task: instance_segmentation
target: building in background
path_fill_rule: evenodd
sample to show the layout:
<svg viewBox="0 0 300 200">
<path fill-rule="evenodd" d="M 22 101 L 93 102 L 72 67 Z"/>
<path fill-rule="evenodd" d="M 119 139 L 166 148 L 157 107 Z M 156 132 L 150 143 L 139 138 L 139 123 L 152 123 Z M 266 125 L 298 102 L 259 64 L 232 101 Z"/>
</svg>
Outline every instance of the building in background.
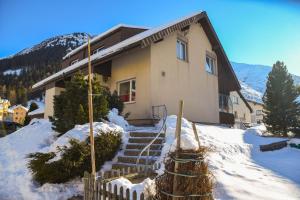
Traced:
<svg viewBox="0 0 300 200">
<path fill-rule="evenodd" d="M 20 124 L 23 124 L 27 113 L 28 112 L 28 108 L 25 107 L 21 105 L 17 105 L 15 106 L 14 106 L 10 108 L 13 112 L 13 118 L 12 116 L 13 122 Z"/>
<path fill-rule="evenodd" d="M 253 110 L 251 106 L 248 102 L 244 97 L 241 92 L 237 91 L 233 91 L 235 92 L 231 92 L 230 95 L 233 107 L 233 111 L 235 122 L 235 124 L 237 128 L 245 128 L 242 126 L 250 126 L 251 122 L 251 116 L 253 112 Z"/>
<path fill-rule="evenodd" d="M 253 110 L 252 114 L 251 115 L 251 123 L 254 124 L 259 124 L 263 122 L 263 103 L 248 100 L 248 102 Z"/>
<path fill-rule="evenodd" d="M 9 114 L 9 108 L 10 104 L 9 100 L 5 99 L 2 99 L 0 96 L 0 121 L 2 121 L 6 120 L 6 119 Z"/>
</svg>

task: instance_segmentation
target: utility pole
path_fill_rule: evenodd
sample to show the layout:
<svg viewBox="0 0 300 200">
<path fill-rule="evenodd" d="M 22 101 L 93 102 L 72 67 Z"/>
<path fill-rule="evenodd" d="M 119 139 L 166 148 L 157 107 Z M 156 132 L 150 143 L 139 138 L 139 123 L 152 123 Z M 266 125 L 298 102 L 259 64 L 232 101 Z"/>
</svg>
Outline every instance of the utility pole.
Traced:
<svg viewBox="0 0 300 200">
<path fill-rule="evenodd" d="M 90 49 L 90 37 L 88 37 L 88 85 L 89 83 L 88 92 L 88 101 L 89 115 L 90 133 L 90 137 L 91 155 L 92 175 L 93 179 L 95 180 L 96 171 L 95 160 L 95 153 L 94 144 L 93 125 L 93 101 L 92 96 L 93 98 L 92 87 L 92 70 L 90 54 L 91 50 Z"/>
</svg>

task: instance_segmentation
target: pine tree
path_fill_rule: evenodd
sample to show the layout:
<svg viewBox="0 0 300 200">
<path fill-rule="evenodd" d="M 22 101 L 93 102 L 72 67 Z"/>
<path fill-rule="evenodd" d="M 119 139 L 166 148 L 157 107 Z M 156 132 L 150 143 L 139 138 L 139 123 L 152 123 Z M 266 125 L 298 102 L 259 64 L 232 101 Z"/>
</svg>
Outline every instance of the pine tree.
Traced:
<svg viewBox="0 0 300 200">
<path fill-rule="evenodd" d="M 295 127 L 299 126 L 299 122 L 300 104 L 296 100 L 298 96 L 298 93 L 294 84 L 292 77 L 288 72 L 286 67 L 283 62 L 277 61 L 273 66 L 272 70 L 268 76 L 268 80 L 266 86 L 266 91 L 263 97 L 264 107 L 264 111 L 265 115 L 263 120 L 266 125 L 268 130 L 274 134 L 278 135 L 287 136 L 287 132 L 294 129 Z"/>
<path fill-rule="evenodd" d="M 54 115 L 50 119 L 53 123 L 53 129 L 58 132 L 63 133 L 73 128 L 77 124 L 82 124 L 88 122 L 88 96 L 88 83 L 83 74 L 81 73 L 77 73 L 72 77 L 71 81 L 65 82 L 65 90 L 58 96 L 54 96 Z M 108 103 L 106 97 L 103 93 L 103 89 L 99 81 L 93 80 L 92 84 L 93 86 L 93 93 L 98 95 L 93 96 L 93 100 L 94 120 L 97 121 L 101 119 L 101 118 L 105 118 L 108 112 Z"/>
</svg>

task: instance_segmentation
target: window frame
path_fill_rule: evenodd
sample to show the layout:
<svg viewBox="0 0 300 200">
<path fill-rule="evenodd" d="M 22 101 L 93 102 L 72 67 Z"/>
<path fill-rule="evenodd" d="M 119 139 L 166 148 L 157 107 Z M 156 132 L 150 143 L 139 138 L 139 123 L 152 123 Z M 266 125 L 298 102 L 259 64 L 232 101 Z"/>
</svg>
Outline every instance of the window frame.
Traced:
<svg viewBox="0 0 300 200">
<path fill-rule="evenodd" d="M 188 62 L 188 45 L 187 41 L 183 40 L 184 39 L 177 38 L 176 43 L 176 55 L 177 59 L 187 62 Z M 184 47 L 184 51 L 183 50 L 181 53 L 182 48 L 181 48 L 183 43 Z M 184 52 L 184 55 L 182 59 L 181 57 L 181 54 Z M 178 43 L 180 45 L 179 52 L 178 49 Z"/>
<path fill-rule="evenodd" d="M 217 72 L 216 65 L 216 58 L 215 58 L 207 53 L 206 52 L 205 61 L 205 71 L 210 74 L 215 75 L 217 75 L 216 70 Z M 211 62 L 213 66 L 212 67 L 207 63 L 207 59 L 209 59 Z M 211 71 L 208 71 L 207 66 L 208 65 L 210 67 Z"/>
<path fill-rule="evenodd" d="M 264 114 L 263 113 L 262 110 L 256 110 L 256 116 L 260 116 Z"/>
<path fill-rule="evenodd" d="M 232 103 L 238 105 L 239 103 L 239 98 L 237 96 L 233 95 L 232 98 Z"/>
<path fill-rule="evenodd" d="M 76 59 L 70 62 L 70 66 L 80 61 L 78 60 L 80 59 Z"/>
<path fill-rule="evenodd" d="M 129 82 L 130 83 L 129 86 L 129 101 L 124 102 L 126 101 L 122 102 L 125 104 L 137 103 L 136 102 L 136 78 L 130 78 L 132 79 L 128 79 L 120 81 L 117 82 L 117 92 L 119 97 L 120 95 L 120 85 L 123 83 Z M 132 95 L 133 91 L 135 94 L 135 100 L 132 100 Z M 135 88 L 133 89 L 132 87 L 133 83 L 132 85 L 133 80 L 135 83 Z"/>
<path fill-rule="evenodd" d="M 100 46 L 100 47 L 94 50 L 93 49 L 92 55 L 93 55 L 99 52 L 105 48 L 104 46 Z"/>
</svg>

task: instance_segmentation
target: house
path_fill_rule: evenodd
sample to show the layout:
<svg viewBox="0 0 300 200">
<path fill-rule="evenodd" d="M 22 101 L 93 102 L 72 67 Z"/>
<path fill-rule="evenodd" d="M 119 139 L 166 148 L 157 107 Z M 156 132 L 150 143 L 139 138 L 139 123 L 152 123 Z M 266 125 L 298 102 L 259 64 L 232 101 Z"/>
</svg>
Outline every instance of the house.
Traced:
<svg viewBox="0 0 300 200">
<path fill-rule="evenodd" d="M 251 123 L 254 124 L 259 124 L 263 122 L 263 115 L 264 117 L 263 110 L 263 104 L 264 103 L 250 100 L 247 100 L 249 104 L 253 110 L 252 114 L 251 115 Z"/>
<path fill-rule="evenodd" d="M 173 22 L 151 29 L 123 24 L 116 26 L 95 37 L 91 41 L 91 59 L 93 74 L 100 77 L 103 85 L 108 86 L 112 92 L 116 90 L 125 104 L 125 113 L 130 112 L 128 120 L 132 123 L 144 122 L 145 123 L 153 118 L 152 107 L 165 104 L 169 115 L 178 113 L 178 103 L 180 99 L 184 99 L 184 116 L 193 122 L 234 124 L 234 116 L 229 104 L 230 92 L 240 90 L 240 85 L 206 12 L 198 12 L 182 18 Z M 60 94 L 64 89 L 64 81 L 69 80 L 72 75 L 80 70 L 86 74 L 88 65 L 87 44 L 83 44 L 63 57 L 62 62 L 63 69 L 33 85 L 33 91 L 45 91 L 45 108 L 44 117 L 47 118 L 53 115 L 53 97 Z"/>
<path fill-rule="evenodd" d="M 0 121 L 2 121 L 6 120 L 6 119 L 9 114 L 9 108 L 10 104 L 9 100 L 5 99 L 2 99 L 0 96 Z"/>
<path fill-rule="evenodd" d="M 231 105 L 232 103 L 234 117 L 236 126 L 239 128 L 243 128 L 241 126 L 241 122 L 242 124 L 247 126 L 251 124 L 251 116 L 253 112 L 253 109 L 249 103 L 244 97 L 240 91 L 234 91 L 230 93 Z"/>
<path fill-rule="evenodd" d="M 23 124 L 27 113 L 28 111 L 29 110 L 25 107 L 21 105 L 16 105 L 10 108 L 13 112 L 13 118 L 12 116 L 13 122 L 20 124 Z"/>
</svg>

